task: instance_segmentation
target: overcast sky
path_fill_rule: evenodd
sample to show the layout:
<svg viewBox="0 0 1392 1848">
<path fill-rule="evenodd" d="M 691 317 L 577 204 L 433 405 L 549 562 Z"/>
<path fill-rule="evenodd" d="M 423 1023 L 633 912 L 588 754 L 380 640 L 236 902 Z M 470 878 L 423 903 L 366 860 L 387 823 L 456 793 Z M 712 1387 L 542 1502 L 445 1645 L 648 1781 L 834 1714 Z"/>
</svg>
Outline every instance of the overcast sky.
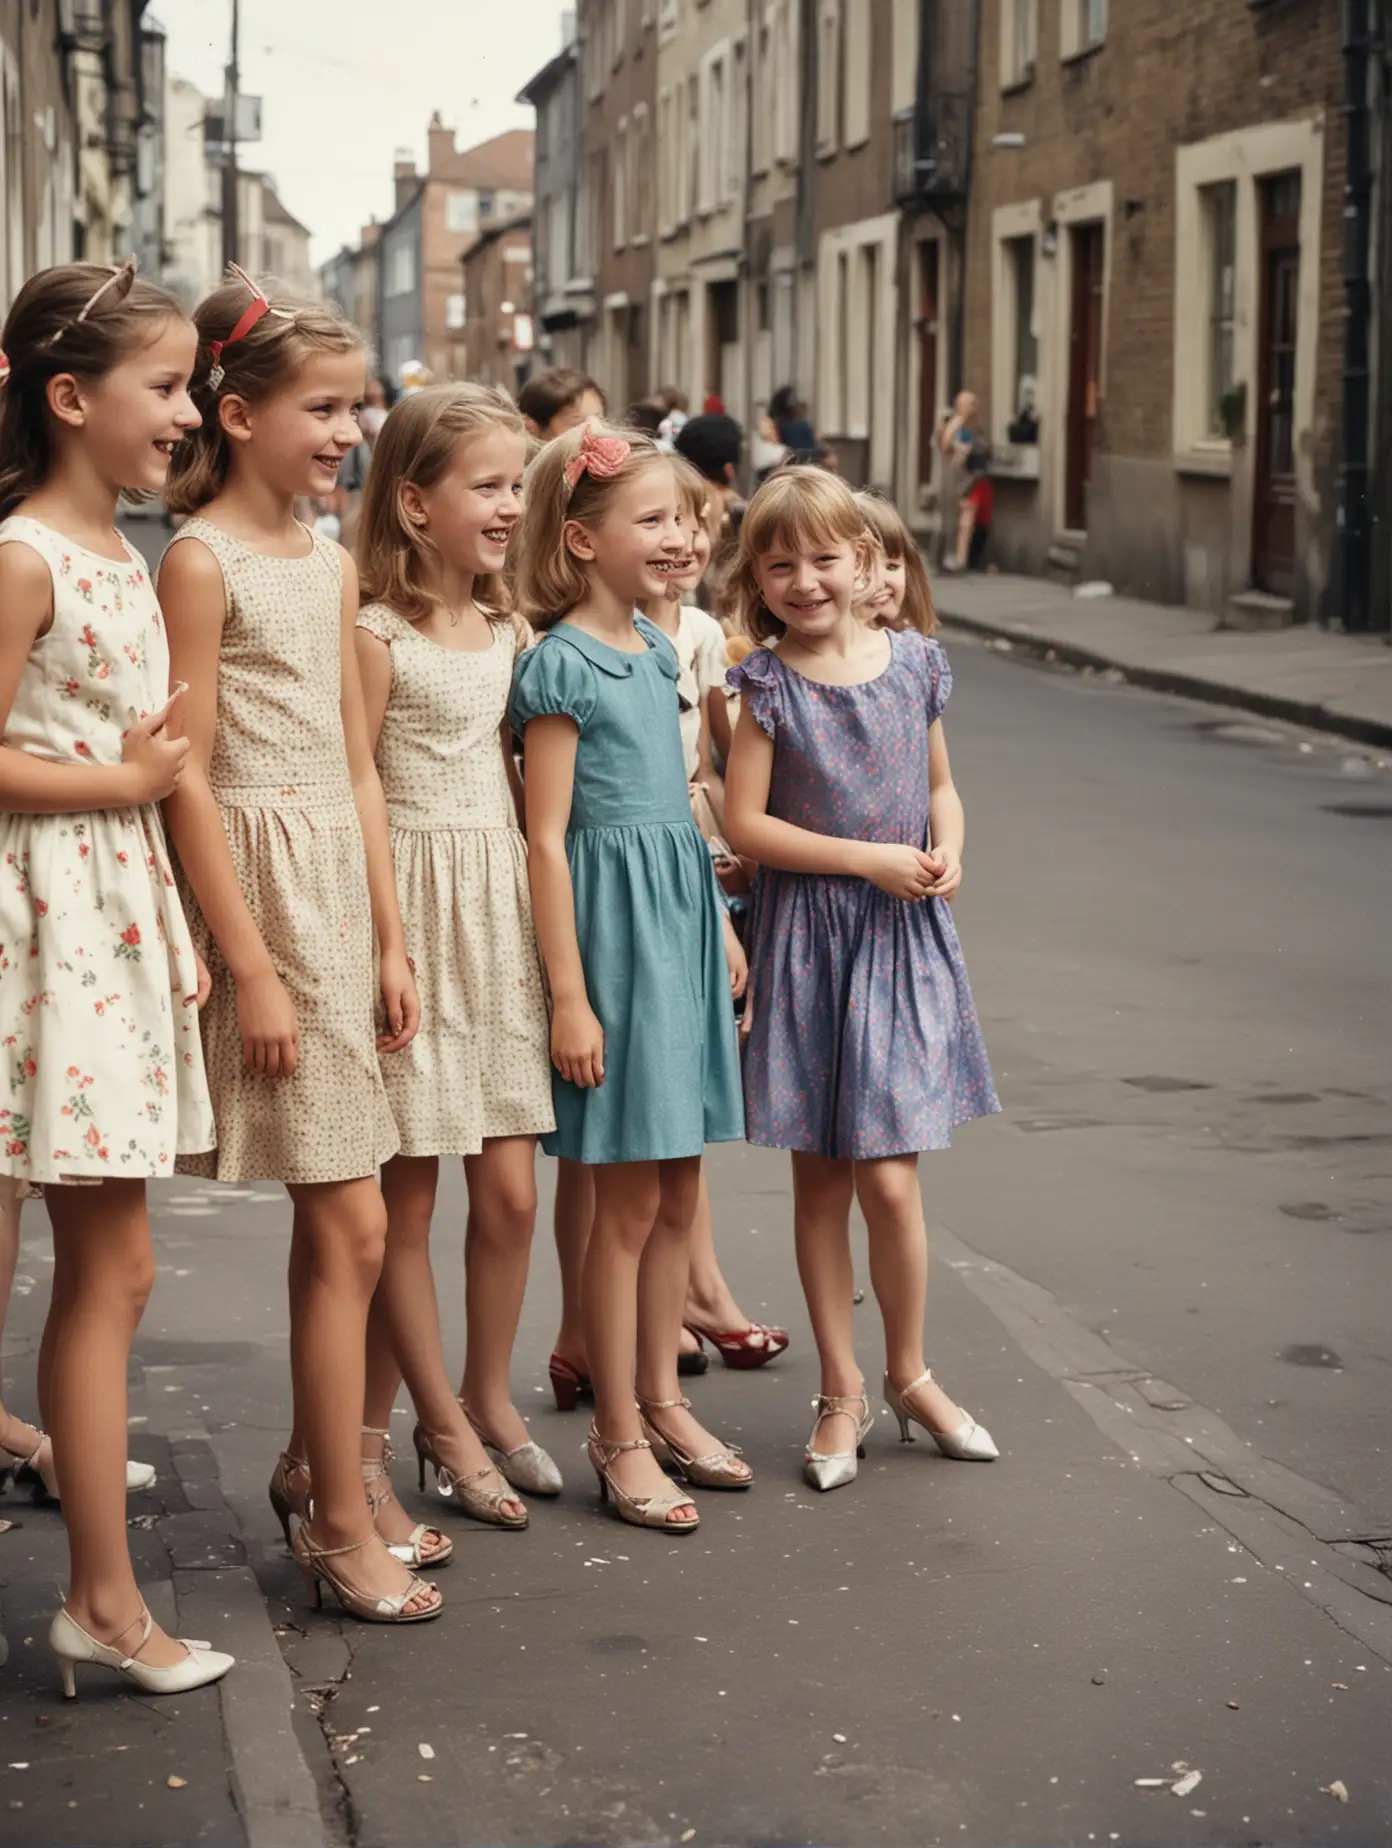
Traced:
<svg viewBox="0 0 1392 1848">
<path fill-rule="evenodd" d="M 316 266 L 357 235 L 360 224 L 391 212 L 393 158 L 397 147 L 410 148 L 423 163 L 428 120 L 437 108 L 465 147 L 514 126 L 532 126 L 532 112 L 513 102 L 519 88 L 560 49 L 562 5 L 553 0 L 241 0 L 241 80 L 243 91 L 264 97 L 264 142 L 242 153 L 243 164 L 273 173 L 287 207 L 315 234 L 311 252 Z M 169 70 L 213 95 L 222 94 L 230 31 L 231 0 L 152 0 L 150 11 L 167 33 Z"/>
</svg>

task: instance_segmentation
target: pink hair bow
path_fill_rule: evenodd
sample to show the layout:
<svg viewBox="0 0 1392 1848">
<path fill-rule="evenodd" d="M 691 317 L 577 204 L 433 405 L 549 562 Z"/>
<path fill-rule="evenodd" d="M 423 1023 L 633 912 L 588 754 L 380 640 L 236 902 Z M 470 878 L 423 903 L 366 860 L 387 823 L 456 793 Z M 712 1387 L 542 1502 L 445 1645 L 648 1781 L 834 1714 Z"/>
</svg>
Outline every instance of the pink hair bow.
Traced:
<svg viewBox="0 0 1392 1848">
<path fill-rule="evenodd" d="M 632 452 L 630 444 L 620 437 L 596 435 L 591 424 L 587 422 L 579 449 L 565 467 L 564 478 L 570 491 L 574 491 L 582 475 L 586 473 L 599 480 L 612 478 L 620 471 Z"/>
</svg>

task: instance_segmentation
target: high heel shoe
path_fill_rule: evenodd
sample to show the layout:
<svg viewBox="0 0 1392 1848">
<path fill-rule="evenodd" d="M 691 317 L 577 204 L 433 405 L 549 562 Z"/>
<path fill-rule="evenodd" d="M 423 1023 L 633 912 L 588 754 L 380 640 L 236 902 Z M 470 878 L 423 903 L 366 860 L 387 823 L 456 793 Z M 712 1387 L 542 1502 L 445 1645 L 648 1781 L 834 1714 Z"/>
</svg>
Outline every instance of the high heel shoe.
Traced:
<svg viewBox="0 0 1392 1848">
<path fill-rule="evenodd" d="M 447 1564 L 453 1556 L 454 1542 L 438 1530 L 424 1523 L 417 1523 L 406 1541 L 393 1543 L 381 1536 L 395 1558 L 413 1569 L 432 1569 Z M 394 1458 L 389 1432 L 363 1426 L 361 1435 L 382 1438 L 383 1446 L 380 1456 L 360 1459 L 364 1488 L 374 1527 L 378 1527 L 378 1511 L 396 1499 L 387 1466 Z M 428 1543 L 428 1536 L 434 1536 L 433 1543 Z"/>
<path fill-rule="evenodd" d="M 441 1461 L 436 1447 L 437 1434 L 428 1433 L 418 1423 L 412 1433 L 419 1466 L 419 1487 L 424 1493 L 427 1463 L 434 1468 L 436 1492 L 442 1497 L 454 1499 L 465 1515 L 483 1523 L 514 1530 L 526 1529 L 530 1516 L 525 1510 L 520 1518 L 504 1512 L 501 1505 L 504 1501 L 516 1499 L 494 1465 L 490 1464 L 466 1477 L 457 1475 Z M 491 1478 L 497 1487 L 482 1485 Z"/>
<path fill-rule="evenodd" d="M 709 1342 L 720 1354 L 725 1365 L 736 1370 L 752 1370 L 763 1366 L 783 1352 L 788 1347 L 790 1338 L 786 1330 L 754 1324 L 738 1331 L 715 1331 L 687 1319 L 684 1325 L 697 1339 Z"/>
<path fill-rule="evenodd" d="M 930 1368 L 901 1390 L 895 1388 L 886 1372 L 883 1383 L 885 1403 L 898 1420 L 902 1441 L 907 1443 L 915 1441 L 909 1428 L 910 1423 L 916 1424 L 930 1436 L 943 1455 L 958 1460 L 996 1461 L 1000 1454 L 990 1433 L 966 1413 L 961 1423 L 952 1433 L 935 1431 L 920 1413 L 908 1403 L 908 1396 L 920 1386 L 933 1382 L 934 1376 Z"/>
<path fill-rule="evenodd" d="M 39 1458 L 48 1440 L 46 1432 L 38 1429 L 38 1442 L 30 1451 L 16 1450 L 0 1443 L 0 1450 L 15 1460 L 12 1466 L 0 1473 L 0 1487 L 5 1487 L 7 1478 L 14 1486 L 30 1489 L 34 1502 L 61 1503 L 55 1476 L 45 1476 Z M 154 1486 L 158 1476 L 152 1466 L 127 1459 L 126 1465 L 126 1492 L 130 1494 L 144 1492 Z M 50 1455 L 49 1468 L 51 1475 L 52 1463 Z"/>
<path fill-rule="evenodd" d="M 213 1650 L 208 1643 L 178 1638 L 186 1653 L 184 1660 L 167 1667 L 156 1667 L 137 1660 L 151 1634 L 154 1621 L 143 1605 L 138 1620 L 142 1625 L 140 1640 L 133 1652 L 99 1642 L 74 1621 L 64 1607 L 55 1615 L 49 1630 L 49 1645 L 59 1664 L 65 1698 L 76 1699 L 76 1664 L 84 1663 L 109 1667 L 147 1694 L 179 1694 L 219 1680 L 234 1666 L 234 1656 Z"/>
<path fill-rule="evenodd" d="M 671 1400 L 654 1401 L 638 1398 L 642 1429 L 659 1464 L 671 1466 L 681 1478 L 693 1487 L 722 1490 L 746 1490 L 753 1485 L 753 1473 L 741 1461 L 743 1452 L 737 1446 L 728 1446 L 699 1457 L 687 1453 L 658 1429 L 648 1414 L 665 1409 L 691 1410 L 691 1400 L 681 1397 Z"/>
<path fill-rule="evenodd" d="M 441 1614 L 443 1602 L 435 1586 L 413 1575 L 403 1593 L 376 1598 L 356 1590 L 338 1577 L 325 1561 L 363 1549 L 380 1537 L 375 1535 L 342 1547 L 320 1549 L 310 1537 L 308 1519 L 296 1528 L 292 1550 L 315 1610 L 322 1608 L 322 1585 L 328 1585 L 345 1611 L 362 1621 L 405 1624 L 432 1620 Z M 409 1611 L 404 1608 L 421 1593 L 432 1597 L 434 1601 L 421 1609 Z"/>
<path fill-rule="evenodd" d="M 625 1452 L 653 1448 L 646 1438 L 611 1443 L 601 1438 L 593 1423 L 586 1439 L 586 1451 L 598 1478 L 601 1503 L 607 1503 L 611 1497 L 617 1513 L 624 1522 L 641 1527 L 662 1529 L 670 1533 L 689 1533 L 699 1527 L 699 1514 L 688 1522 L 673 1522 L 667 1517 L 680 1507 L 696 1507 L 690 1496 L 675 1491 L 651 1496 L 633 1497 L 613 1480 L 609 1472 L 616 1458 Z"/>
<path fill-rule="evenodd" d="M 593 1397 L 592 1383 L 588 1375 L 558 1353 L 553 1352 L 548 1363 L 548 1372 L 558 1412 L 575 1410 L 579 1397 Z"/>
<path fill-rule="evenodd" d="M 535 1441 L 528 1442 L 509 1451 L 494 1443 L 469 1409 L 463 1398 L 459 1397 L 457 1402 L 483 1445 L 485 1452 L 507 1482 L 518 1491 L 545 1497 L 560 1495 L 564 1486 L 561 1473 L 553 1458 Z"/>
<path fill-rule="evenodd" d="M 867 1396 L 863 1391 L 857 1395 L 820 1395 L 812 1402 L 817 1414 L 804 1457 L 804 1475 L 809 1484 L 820 1491 L 827 1492 L 848 1484 L 857 1477 L 859 1460 L 865 1457 L 864 1440 L 874 1423 Z M 827 1416 L 843 1414 L 857 1419 L 856 1445 L 853 1451 L 824 1454 L 815 1452 L 812 1447 L 821 1424 Z"/>
<path fill-rule="evenodd" d="M 311 1485 L 308 1463 L 287 1451 L 280 1454 L 268 1487 L 269 1499 L 282 1528 L 287 1548 L 292 1544 L 291 1517 L 301 1522 L 307 1518 L 310 1499 Z"/>
</svg>

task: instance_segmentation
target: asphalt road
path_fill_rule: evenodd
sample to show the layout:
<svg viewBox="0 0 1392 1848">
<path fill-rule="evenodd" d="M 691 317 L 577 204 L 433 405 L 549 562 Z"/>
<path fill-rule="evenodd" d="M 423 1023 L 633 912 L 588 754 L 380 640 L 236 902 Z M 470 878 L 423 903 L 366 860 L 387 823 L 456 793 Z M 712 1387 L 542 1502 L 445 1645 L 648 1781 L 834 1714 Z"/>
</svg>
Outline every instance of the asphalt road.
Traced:
<svg viewBox="0 0 1392 1848">
<path fill-rule="evenodd" d="M 442 1622 L 400 1635 L 309 1613 L 263 1494 L 286 1410 L 285 1205 L 277 1190 L 164 1186 L 155 1207 L 161 1274 L 137 1351 L 132 1449 L 161 1466 L 160 1488 L 131 1510 L 157 1604 L 243 1658 L 222 1691 L 162 1705 L 88 1683 L 77 1708 L 62 1707 L 39 1645 L 63 1559 L 56 1516 L 8 1504 L 25 1526 L 0 1540 L 0 1605 L 15 1654 L 0 1675 L 0 1838 L 7 1844 L 206 1842 L 418 1848 L 437 1843 L 1378 1843 L 1392 1840 L 1392 1546 L 1388 1419 L 1392 1256 L 1386 919 L 1392 900 L 1392 773 L 1358 751 L 1091 679 L 1036 669 L 949 636 L 958 682 L 947 725 L 969 818 L 968 880 L 957 913 L 1007 1112 L 923 1165 L 937 1264 L 929 1315 L 933 1363 L 1002 1444 L 991 1468 L 945 1462 L 880 1419 L 857 1485 L 818 1499 L 797 1473 L 816 1376 L 793 1267 L 784 1159 L 744 1148 L 717 1152 L 710 1165 L 722 1251 L 750 1311 L 789 1322 L 795 1345 L 765 1373 L 696 1381 L 702 1412 L 746 1448 L 759 1479 L 748 1497 L 703 1496 L 700 1534 L 673 1542 L 601 1516 L 580 1450 L 583 1423 L 554 1413 L 542 1388 L 556 1301 L 554 1260 L 540 1241 L 514 1375 L 517 1399 L 567 1474 L 566 1494 L 518 1536 L 458 1523 Z M 46 1270 L 43 1214 L 30 1208 L 5 1389 L 27 1406 Z M 437 1266 L 456 1355 L 462 1184 L 450 1177 L 437 1222 Z M 873 1304 L 860 1310 L 866 1374 L 879 1373 Z"/>
</svg>

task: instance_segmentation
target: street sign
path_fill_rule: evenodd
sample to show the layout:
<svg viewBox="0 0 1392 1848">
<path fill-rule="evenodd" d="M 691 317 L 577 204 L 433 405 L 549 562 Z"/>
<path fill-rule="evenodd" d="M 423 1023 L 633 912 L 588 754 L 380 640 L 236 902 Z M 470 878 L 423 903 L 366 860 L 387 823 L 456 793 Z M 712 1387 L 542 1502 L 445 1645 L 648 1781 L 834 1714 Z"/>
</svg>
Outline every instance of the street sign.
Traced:
<svg viewBox="0 0 1392 1848">
<path fill-rule="evenodd" d="M 259 142 L 262 138 L 262 97 L 238 93 L 236 108 L 236 139 L 239 144 Z M 225 102 L 209 103 L 204 119 L 204 134 L 205 146 L 211 154 L 226 147 L 225 119 Z"/>
</svg>

